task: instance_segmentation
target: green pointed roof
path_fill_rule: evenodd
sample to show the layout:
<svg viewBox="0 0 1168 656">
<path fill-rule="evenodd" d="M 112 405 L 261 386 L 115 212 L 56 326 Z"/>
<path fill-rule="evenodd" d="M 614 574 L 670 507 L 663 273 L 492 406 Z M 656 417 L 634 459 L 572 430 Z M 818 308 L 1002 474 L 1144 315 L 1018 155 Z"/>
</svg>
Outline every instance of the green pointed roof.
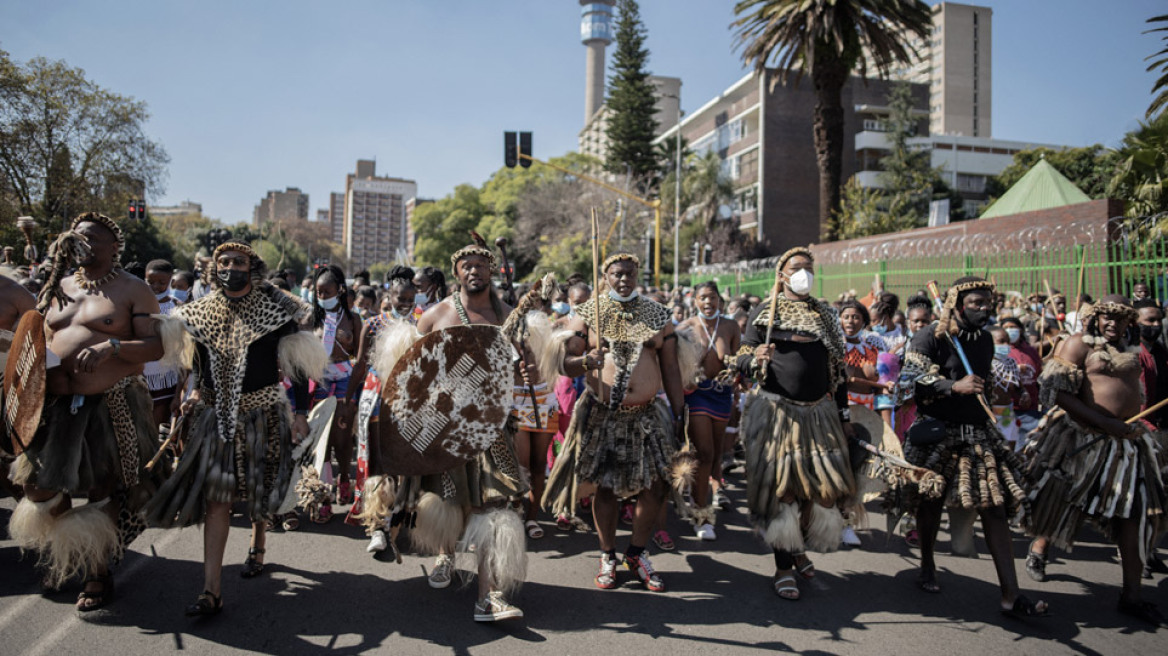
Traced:
<svg viewBox="0 0 1168 656">
<path fill-rule="evenodd" d="M 1073 183 L 1045 160 L 1041 159 L 1004 194 L 981 214 L 980 218 L 990 218 L 1058 207 L 1090 201 L 1091 199 Z"/>
</svg>

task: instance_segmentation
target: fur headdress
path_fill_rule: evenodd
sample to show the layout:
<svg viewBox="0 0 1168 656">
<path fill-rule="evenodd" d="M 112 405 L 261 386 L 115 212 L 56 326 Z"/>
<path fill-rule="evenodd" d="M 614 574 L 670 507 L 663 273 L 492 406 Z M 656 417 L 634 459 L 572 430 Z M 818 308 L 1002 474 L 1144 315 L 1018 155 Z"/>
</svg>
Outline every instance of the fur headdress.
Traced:
<svg viewBox="0 0 1168 656">
<path fill-rule="evenodd" d="M 780 271 L 790 259 L 796 256 L 804 256 L 814 262 L 814 257 L 809 248 L 800 246 L 789 249 L 780 256 L 776 267 L 776 271 Z"/>
<path fill-rule="evenodd" d="M 76 217 L 71 223 L 70 230 L 75 232 L 80 223 L 89 222 L 100 224 L 112 232 L 115 238 L 117 246 L 117 257 L 120 258 L 124 251 L 125 245 L 125 237 L 123 232 L 119 225 L 109 217 L 96 212 L 87 212 Z"/>
<path fill-rule="evenodd" d="M 267 266 L 257 252 L 249 245 L 241 241 L 229 240 L 216 247 L 207 266 L 203 269 L 203 279 L 206 284 L 213 286 L 219 286 L 219 281 L 215 273 L 218 258 L 223 252 L 232 251 L 237 251 L 241 252 L 249 257 L 251 278 L 253 282 L 263 281 Z"/>
<path fill-rule="evenodd" d="M 942 306 L 941 315 L 935 329 L 937 337 L 942 337 L 946 331 L 955 336 L 960 331 L 957 318 L 960 313 L 959 306 L 965 294 L 974 291 L 984 291 L 989 294 L 993 294 L 995 287 L 992 283 L 974 275 L 957 279 L 947 291 Z"/>
<path fill-rule="evenodd" d="M 1082 322 L 1085 327 L 1094 320 L 1097 316 L 1106 314 L 1122 316 L 1133 322 L 1138 319 L 1138 312 L 1126 297 L 1116 294 L 1111 294 L 1103 297 L 1093 304 L 1084 304 L 1082 311 Z"/>
<path fill-rule="evenodd" d="M 239 251 L 251 258 L 260 258 L 254 249 L 247 244 L 239 241 L 227 241 L 216 247 L 212 255 L 212 261 L 217 260 L 220 254 L 227 251 Z"/>
<path fill-rule="evenodd" d="M 632 254 L 627 252 L 619 252 L 611 255 L 605 259 L 601 266 L 601 273 L 607 272 L 608 268 L 613 264 L 617 262 L 624 261 L 632 262 L 637 269 L 640 269 L 641 265 L 639 258 Z"/>
<path fill-rule="evenodd" d="M 451 257 L 451 263 L 452 271 L 457 277 L 457 264 L 459 260 L 472 255 L 478 255 L 487 259 L 489 263 L 490 268 L 493 274 L 496 264 L 496 259 L 494 253 L 487 245 L 483 237 L 473 230 L 470 233 L 474 243 L 456 251 Z"/>
</svg>

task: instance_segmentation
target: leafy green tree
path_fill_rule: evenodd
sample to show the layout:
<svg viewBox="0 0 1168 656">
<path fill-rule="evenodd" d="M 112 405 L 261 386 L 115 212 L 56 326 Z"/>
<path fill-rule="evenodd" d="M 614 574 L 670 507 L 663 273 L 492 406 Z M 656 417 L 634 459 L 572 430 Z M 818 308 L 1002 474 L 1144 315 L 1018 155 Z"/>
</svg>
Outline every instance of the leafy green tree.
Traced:
<svg viewBox="0 0 1168 656">
<path fill-rule="evenodd" d="M 161 194 L 169 159 L 161 144 L 146 137 L 144 126 L 150 116 L 144 103 L 103 88 L 86 78 L 83 70 L 69 67 L 65 62 L 34 58 L 23 64 L 13 61 L 6 52 L 0 51 L 0 217 L 9 218 L 17 213 L 35 216 L 48 231 L 56 231 L 70 217 L 88 210 L 101 211 L 112 217 L 123 213 L 127 198 Z"/>
<path fill-rule="evenodd" d="M 1162 112 L 1154 121 L 1144 124 L 1124 137 L 1123 142 L 1116 155 L 1117 161 L 1113 176 L 1108 187 L 1108 195 L 1125 201 L 1125 214 L 1130 217 L 1140 217 L 1153 215 L 1168 211 L 1168 112 Z"/>
<path fill-rule="evenodd" d="M 919 0 L 740 0 L 735 6 L 737 37 L 744 61 L 762 75 L 771 65 L 777 68 L 775 81 L 785 83 L 793 76 L 796 84 L 805 73 L 811 77 L 816 97 L 813 132 L 819 170 L 820 224 L 825 240 L 836 240 L 835 212 L 840 206 L 844 139 L 844 113 L 841 101 L 841 91 L 853 73 L 866 78 L 869 63 L 882 78 L 897 66 L 912 64 L 915 54 L 907 40 L 912 34 L 923 40 L 930 37 L 932 22 L 930 6 Z"/>
<path fill-rule="evenodd" d="M 930 154 L 927 150 L 910 148 L 907 140 L 917 134 L 919 123 L 912 113 L 913 103 L 911 85 L 902 82 L 893 85 L 889 93 L 889 115 L 886 121 L 889 139 L 889 153 L 880 160 L 882 171 L 880 177 L 888 201 L 886 210 L 889 215 L 888 221 L 894 230 L 909 229 L 923 225 L 927 218 L 935 180 L 938 176 L 931 167 Z"/>
<path fill-rule="evenodd" d="M 1118 159 L 1115 152 L 1099 144 L 1090 146 L 1060 150 L 1041 147 L 1020 151 L 1014 155 L 1013 163 L 996 176 L 987 180 L 986 191 L 991 203 L 1002 195 L 1019 180 L 1039 161 L 1044 159 L 1092 199 L 1108 198 L 1108 190 Z"/>
<path fill-rule="evenodd" d="M 480 191 L 472 185 L 462 184 L 455 188 L 453 193 L 435 202 L 421 205 L 414 214 L 414 231 L 418 236 L 415 246 L 415 261 L 420 266 L 434 266 L 445 269 L 449 267 L 449 258 L 454 252 L 470 243 L 470 231 L 478 226 L 485 213 Z M 483 235 L 489 239 L 494 239 L 492 235 Z"/>
<path fill-rule="evenodd" d="M 169 261 L 173 261 L 175 253 L 173 245 L 164 238 L 158 226 L 148 215 L 144 220 L 118 220 L 119 224 L 123 230 L 126 241 L 126 245 L 122 258 L 122 263 L 128 263 L 136 261 L 144 265 L 155 259 L 163 259 Z"/>
<path fill-rule="evenodd" d="M 657 127 L 654 88 L 646 68 L 650 51 L 645 47 L 646 30 L 641 22 L 638 4 L 635 0 L 618 0 L 617 7 L 619 15 L 615 37 L 616 44 L 606 103 L 608 112 L 606 169 L 617 175 L 629 174 L 641 189 L 641 194 L 646 193 L 646 183 L 656 176 L 659 164 L 652 142 L 656 135 Z"/>
</svg>

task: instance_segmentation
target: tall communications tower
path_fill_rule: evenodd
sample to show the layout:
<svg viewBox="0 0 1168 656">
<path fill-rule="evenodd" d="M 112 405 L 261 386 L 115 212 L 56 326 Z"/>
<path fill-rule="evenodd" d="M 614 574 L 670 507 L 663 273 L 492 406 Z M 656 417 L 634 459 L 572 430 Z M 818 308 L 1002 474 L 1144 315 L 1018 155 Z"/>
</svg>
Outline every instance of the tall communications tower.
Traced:
<svg viewBox="0 0 1168 656">
<path fill-rule="evenodd" d="M 615 0 L 580 0 L 581 10 L 581 39 L 587 49 L 586 66 L 585 126 L 603 104 L 605 97 L 605 48 L 613 41 L 613 9 Z"/>
</svg>

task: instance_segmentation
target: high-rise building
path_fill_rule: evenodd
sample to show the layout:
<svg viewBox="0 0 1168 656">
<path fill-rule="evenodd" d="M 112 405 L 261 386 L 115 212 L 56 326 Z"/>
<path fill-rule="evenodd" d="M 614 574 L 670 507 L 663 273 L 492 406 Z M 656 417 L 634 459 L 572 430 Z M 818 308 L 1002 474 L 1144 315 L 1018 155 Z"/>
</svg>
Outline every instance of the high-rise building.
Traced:
<svg viewBox="0 0 1168 656">
<path fill-rule="evenodd" d="M 309 196 L 293 186 L 283 191 L 273 190 L 268 192 L 256 207 L 253 213 L 253 224 L 258 227 L 265 223 L 287 220 L 308 220 L 309 206 Z"/>
<path fill-rule="evenodd" d="M 344 219 L 345 193 L 333 192 L 330 195 L 329 213 L 328 218 L 332 231 L 332 240 L 339 244 L 344 244 Z"/>
<path fill-rule="evenodd" d="M 927 42 L 911 35 L 909 41 L 918 52 L 919 59 L 913 66 L 896 72 L 901 79 L 929 86 L 929 132 L 934 135 L 992 138 L 992 79 L 991 75 L 992 9 L 988 7 L 943 2 L 932 7 L 933 27 Z"/>
<path fill-rule="evenodd" d="M 343 214 L 343 242 L 350 265 L 355 273 L 376 263 L 393 261 L 399 253 L 410 252 L 409 229 L 406 213 L 406 203 L 417 196 L 417 186 L 415 181 L 398 178 L 376 176 L 374 160 L 358 160 L 355 174 L 347 175 Z"/>
<path fill-rule="evenodd" d="M 329 209 L 318 209 L 316 215 L 316 222 L 321 223 L 329 223 Z"/>
</svg>

